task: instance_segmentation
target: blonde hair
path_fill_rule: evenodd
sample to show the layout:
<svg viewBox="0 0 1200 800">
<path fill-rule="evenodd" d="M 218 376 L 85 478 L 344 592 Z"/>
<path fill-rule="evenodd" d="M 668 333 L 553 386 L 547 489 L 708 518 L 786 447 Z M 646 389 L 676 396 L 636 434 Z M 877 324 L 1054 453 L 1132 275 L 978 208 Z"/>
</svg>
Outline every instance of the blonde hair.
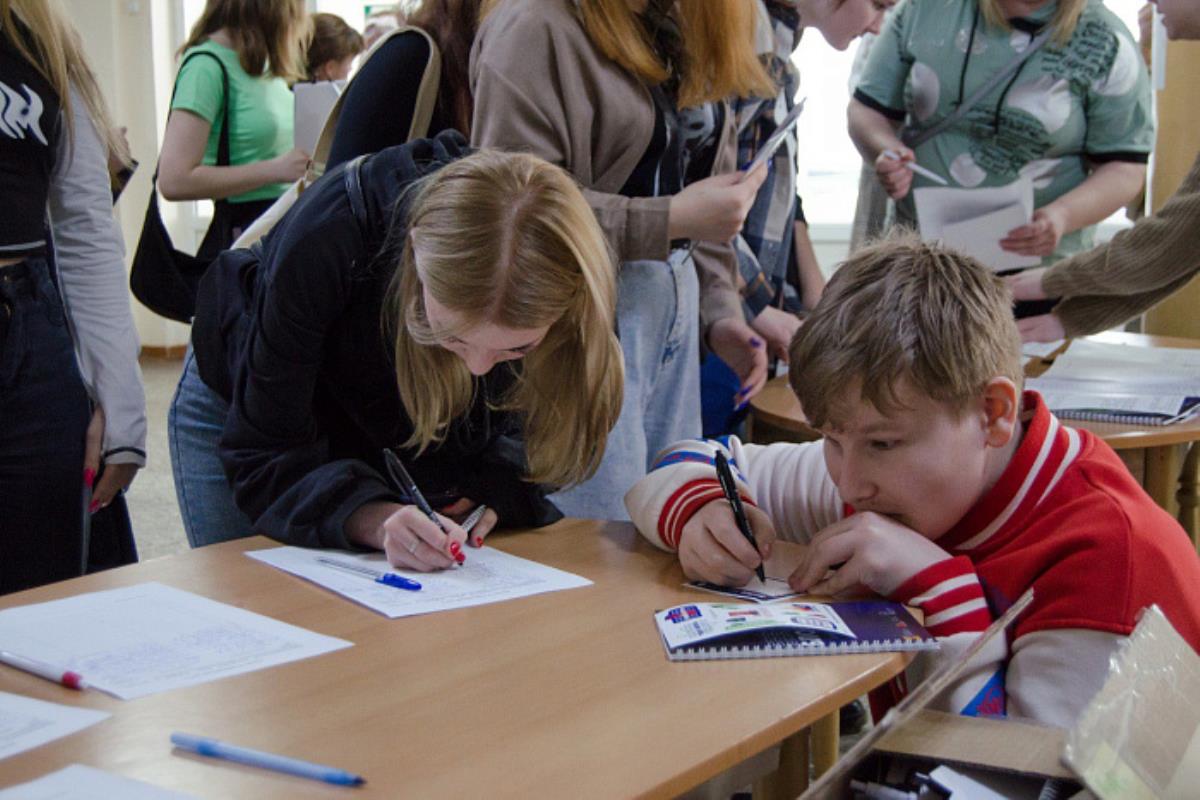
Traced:
<svg viewBox="0 0 1200 800">
<path fill-rule="evenodd" d="M 1053 42 L 1058 45 L 1065 45 L 1070 39 L 1088 0 L 1058 0 L 1055 11 L 1049 23 L 1050 27 L 1054 31 Z M 998 0 L 977 0 L 987 25 L 1010 31 L 1012 26 L 1000 6 Z"/>
<path fill-rule="evenodd" d="M 204 43 L 216 31 L 223 29 L 229 34 L 243 70 L 252 77 L 260 76 L 269 69 L 270 74 L 291 83 L 304 79 L 306 70 L 306 50 L 312 34 L 312 27 L 303 0 L 207 0 L 205 7 L 177 54 Z"/>
<path fill-rule="evenodd" d="M 616 280 L 613 256 L 591 210 L 573 180 L 563 170 L 531 155 L 482 150 L 445 166 L 415 186 L 400 263 L 385 303 L 385 324 L 395 338 L 395 358 L 400 398 L 414 426 L 408 446 L 424 449 L 445 439 L 450 423 L 467 413 L 473 401 L 477 383 L 461 359 L 441 346 L 426 317 L 423 290 L 472 326 L 485 323 L 516 329 L 549 328 L 547 335 L 524 359 L 513 386 L 496 407 L 522 416 L 530 480 L 547 485 L 570 485 L 589 478 L 598 468 L 608 434 L 620 411 L 624 379 L 622 354 L 615 333 Z M 414 239 L 420 256 L 414 259 Z"/>
<path fill-rule="evenodd" d="M 756 55 L 754 44 L 756 17 L 755 4 L 746 0 L 677 0 L 676 13 L 683 39 L 684 61 L 678 99 L 679 106 L 685 108 L 734 96 L 774 97 L 779 91 Z M 602 54 L 648 85 L 658 85 L 670 76 L 668 66 L 661 61 L 629 0 L 576 0 L 583 26 L 592 42 Z M 484 0 L 480 18 L 491 12 L 502 0 Z"/>
<path fill-rule="evenodd" d="M 861 398 L 885 414 L 904 406 L 898 398 L 902 382 L 961 414 L 993 377 L 1008 377 L 1020 388 L 1023 380 L 1020 339 L 1012 313 L 1012 297 L 1002 280 L 974 259 L 906 233 L 863 248 L 841 265 L 827 286 L 818 305 L 797 334 L 790 348 L 789 382 L 810 422 L 818 428 L 839 418 L 835 404 L 845 399 L 845 389 L 857 380 L 861 383 Z"/>
<path fill-rule="evenodd" d="M 128 149 L 111 122 L 105 102 L 97 81 L 84 55 L 81 39 L 56 0 L 0 0 L 0 29 L 13 46 L 47 81 L 57 95 L 63 111 L 69 145 L 73 154 L 74 142 L 74 112 L 70 95 L 71 86 L 79 93 L 89 116 L 108 153 L 116 155 L 126 167 L 131 161 Z"/>
</svg>

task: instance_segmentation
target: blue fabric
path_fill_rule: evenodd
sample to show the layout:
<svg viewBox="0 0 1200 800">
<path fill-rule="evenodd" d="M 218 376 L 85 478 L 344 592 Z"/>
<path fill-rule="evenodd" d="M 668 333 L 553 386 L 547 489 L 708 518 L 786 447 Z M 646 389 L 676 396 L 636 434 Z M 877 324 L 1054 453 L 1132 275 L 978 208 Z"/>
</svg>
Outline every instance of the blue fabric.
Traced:
<svg viewBox="0 0 1200 800">
<path fill-rule="evenodd" d="M 177 497 L 188 541 L 192 548 L 249 536 L 254 533 L 250 519 L 237 508 L 218 453 L 218 444 L 228 412 L 228 404 L 200 378 L 193 353 L 189 349 L 180 381 L 168 413 L 168 435 L 172 468 Z"/>
<path fill-rule="evenodd" d="M 43 257 L 32 257 L 18 264 L 0 268 L 0 594 L 78 576 L 82 568 L 84 504 L 83 465 L 85 434 L 90 415 L 89 401 L 77 364 L 60 297 L 51 279 L 49 262 Z"/>
<path fill-rule="evenodd" d="M 617 423 L 608 438 L 605 454 L 597 474 L 582 485 L 551 495 L 550 499 L 566 516 L 599 519 L 628 520 L 622 497 L 647 472 L 656 454 L 676 441 L 700 436 L 699 334 L 698 325 L 699 286 L 692 261 L 679 250 L 672 252 L 670 261 L 634 261 L 621 264 L 618 282 L 618 330 L 626 369 L 623 404 Z"/>
</svg>

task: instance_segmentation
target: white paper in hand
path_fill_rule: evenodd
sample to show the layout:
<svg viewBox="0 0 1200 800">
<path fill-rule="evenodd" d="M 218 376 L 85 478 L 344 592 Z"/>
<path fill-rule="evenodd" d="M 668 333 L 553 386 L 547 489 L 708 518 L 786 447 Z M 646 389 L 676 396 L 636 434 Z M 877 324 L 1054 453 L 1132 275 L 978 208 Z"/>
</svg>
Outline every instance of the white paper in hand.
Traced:
<svg viewBox="0 0 1200 800">
<path fill-rule="evenodd" d="M 913 192 L 921 238 L 927 241 L 940 240 L 997 271 L 1034 266 L 1041 263 L 1041 257 L 1020 255 L 1000 249 L 999 243 L 1011 230 L 1031 221 L 1034 209 L 1032 178 L 1025 176 L 1005 186 L 967 189 L 920 187 Z"/>
<path fill-rule="evenodd" d="M 761 146 L 752 161 L 742 170 L 747 174 L 752 172 L 770 159 L 778 148 L 784 143 L 787 134 L 796 124 L 805 106 L 806 98 L 801 98 L 771 135 Z"/>
</svg>

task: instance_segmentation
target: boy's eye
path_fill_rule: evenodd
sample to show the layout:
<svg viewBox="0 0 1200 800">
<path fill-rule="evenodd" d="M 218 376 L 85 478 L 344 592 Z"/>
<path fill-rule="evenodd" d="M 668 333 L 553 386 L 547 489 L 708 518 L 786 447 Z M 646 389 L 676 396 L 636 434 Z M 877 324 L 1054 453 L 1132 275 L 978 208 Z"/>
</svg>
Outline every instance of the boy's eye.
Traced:
<svg viewBox="0 0 1200 800">
<path fill-rule="evenodd" d="M 870 445 L 873 449 L 877 450 L 886 451 L 894 449 L 898 443 L 896 440 L 871 440 Z"/>
</svg>

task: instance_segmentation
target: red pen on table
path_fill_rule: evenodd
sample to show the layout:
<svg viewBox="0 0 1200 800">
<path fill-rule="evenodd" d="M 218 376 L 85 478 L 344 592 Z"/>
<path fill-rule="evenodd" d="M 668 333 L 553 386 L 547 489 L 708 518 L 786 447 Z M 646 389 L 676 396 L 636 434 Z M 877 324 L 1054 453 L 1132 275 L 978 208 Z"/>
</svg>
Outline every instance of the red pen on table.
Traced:
<svg viewBox="0 0 1200 800">
<path fill-rule="evenodd" d="M 0 651 L 0 662 L 59 684 L 71 689 L 82 690 L 89 688 L 90 684 L 77 672 L 15 654 L 7 651 Z"/>
</svg>

